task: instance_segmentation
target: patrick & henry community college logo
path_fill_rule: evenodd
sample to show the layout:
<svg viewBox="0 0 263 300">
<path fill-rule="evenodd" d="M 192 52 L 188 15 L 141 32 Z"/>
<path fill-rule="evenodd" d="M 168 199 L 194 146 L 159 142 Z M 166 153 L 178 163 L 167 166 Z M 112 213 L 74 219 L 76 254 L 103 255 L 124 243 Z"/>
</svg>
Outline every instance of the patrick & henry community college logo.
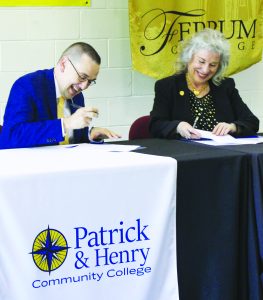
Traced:
<svg viewBox="0 0 263 300">
<path fill-rule="evenodd" d="M 135 221 L 127 223 L 122 220 L 116 225 L 107 227 L 103 225 L 95 228 L 91 228 L 83 226 L 74 227 L 70 236 L 76 241 L 71 243 L 71 247 L 69 247 L 65 236 L 58 230 L 48 227 L 40 232 L 35 238 L 32 247 L 31 255 L 35 264 L 42 273 L 35 276 L 39 277 L 32 279 L 32 286 L 34 289 L 71 284 L 78 284 L 81 282 L 92 281 L 101 283 L 106 280 L 112 280 L 128 276 L 136 276 L 140 277 L 149 276 L 152 271 L 152 267 L 149 258 L 152 252 L 150 241 L 150 225 L 141 221 L 138 217 Z M 58 269 L 66 260 L 69 249 L 71 249 L 69 264 L 66 270 L 67 274 L 53 271 Z M 48 273 L 50 277 L 47 279 L 43 272 Z M 52 275 L 56 273 L 55 277 Z"/>
<path fill-rule="evenodd" d="M 48 225 L 48 228 L 39 233 L 36 237 L 33 243 L 32 250 L 29 254 L 31 254 L 35 264 L 41 271 L 50 273 L 55 270 L 59 268 L 64 262 L 67 256 L 68 250 L 71 247 L 68 247 L 67 241 L 63 234 L 59 231 L 54 229 L 50 229 Z"/>
</svg>

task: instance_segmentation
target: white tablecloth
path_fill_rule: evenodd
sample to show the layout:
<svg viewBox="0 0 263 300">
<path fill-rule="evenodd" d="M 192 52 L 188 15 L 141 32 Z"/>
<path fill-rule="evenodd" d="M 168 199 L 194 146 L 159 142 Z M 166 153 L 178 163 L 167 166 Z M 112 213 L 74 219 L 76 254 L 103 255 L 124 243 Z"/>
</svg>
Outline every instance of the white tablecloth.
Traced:
<svg viewBox="0 0 263 300">
<path fill-rule="evenodd" d="M 86 147 L 67 148 L 63 147 L 45 147 L 28 149 L 4 150 L 0 151 L 0 300 L 55 300 L 59 299 L 136 300 L 178 300 L 176 256 L 176 230 L 175 225 L 177 161 L 173 159 L 128 152 L 115 152 L 87 151 Z"/>
</svg>

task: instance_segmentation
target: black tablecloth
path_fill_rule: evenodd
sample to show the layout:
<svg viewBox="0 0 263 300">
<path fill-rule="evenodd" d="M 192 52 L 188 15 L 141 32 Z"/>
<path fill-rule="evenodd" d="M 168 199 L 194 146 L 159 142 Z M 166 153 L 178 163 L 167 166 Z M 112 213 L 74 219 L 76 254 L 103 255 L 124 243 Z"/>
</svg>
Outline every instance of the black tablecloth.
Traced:
<svg viewBox="0 0 263 300">
<path fill-rule="evenodd" d="M 248 154 L 218 147 L 211 147 L 190 142 L 171 140 L 148 139 L 120 142 L 126 144 L 140 145 L 145 148 L 137 150 L 137 152 L 148 154 L 173 157 L 178 161 L 177 186 L 177 221 L 178 275 L 180 300 L 225 300 L 262 299 L 257 297 L 258 291 L 251 293 L 251 277 L 249 272 L 255 272 L 257 265 L 251 266 L 256 261 L 251 261 L 250 257 L 256 254 L 256 245 L 249 247 L 251 235 L 255 235 L 255 228 L 248 227 L 251 211 L 250 204 L 253 198 L 250 156 Z"/>
<path fill-rule="evenodd" d="M 223 149 L 231 150 L 237 152 L 248 154 L 250 157 L 250 161 L 252 176 L 252 181 L 253 201 L 249 202 L 249 221 L 248 225 L 249 233 L 249 263 L 250 285 L 250 291 L 251 299 L 263 299 L 263 144 L 257 144 L 255 145 L 248 145 L 228 146 L 224 146 Z"/>
</svg>

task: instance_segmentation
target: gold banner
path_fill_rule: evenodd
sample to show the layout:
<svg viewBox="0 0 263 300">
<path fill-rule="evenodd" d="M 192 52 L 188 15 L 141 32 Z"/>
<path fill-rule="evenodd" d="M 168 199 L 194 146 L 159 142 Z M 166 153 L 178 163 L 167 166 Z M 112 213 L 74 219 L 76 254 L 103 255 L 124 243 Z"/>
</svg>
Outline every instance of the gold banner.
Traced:
<svg viewBox="0 0 263 300">
<path fill-rule="evenodd" d="M 132 60 L 132 64 L 134 69 L 146 75 L 156 78 L 162 78 L 171 75 L 175 72 L 174 65 L 177 56 L 180 43 L 195 33 L 205 28 L 211 28 L 221 31 L 229 41 L 231 46 L 231 51 L 230 64 L 226 75 L 230 75 L 241 71 L 262 60 L 263 36 L 263 0 L 223 0 L 219 1 L 205 0 L 192 1 L 192 0 L 177 1 L 171 0 L 129 0 L 129 14 Z"/>
<path fill-rule="evenodd" d="M 91 0 L 0 0 L 0 7 L 7 6 L 28 6 L 26 7 L 33 6 L 90 6 L 90 4 Z"/>
</svg>

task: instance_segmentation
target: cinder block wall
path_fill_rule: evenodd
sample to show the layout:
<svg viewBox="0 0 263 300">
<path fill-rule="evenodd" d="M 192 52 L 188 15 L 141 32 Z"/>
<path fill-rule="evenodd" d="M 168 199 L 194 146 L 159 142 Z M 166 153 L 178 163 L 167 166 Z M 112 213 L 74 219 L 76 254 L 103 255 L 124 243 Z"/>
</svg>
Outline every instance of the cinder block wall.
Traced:
<svg viewBox="0 0 263 300">
<path fill-rule="evenodd" d="M 84 41 L 93 45 L 98 51 L 102 58 L 101 72 L 98 77 L 97 85 L 90 87 L 85 93 L 86 104 L 98 107 L 100 116 L 95 125 L 108 127 L 122 134 L 123 139 L 127 139 L 129 128 L 133 120 L 142 115 L 148 114 L 152 107 L 153 99 L 154 80 L 131 69 L 131 57 L 129 41 L 128 0 L 91 0 L 91 7 L 0 7 L 0 122 L 2 123 L 6 103 L 11 86 L 18 77 L 26 73 L 39 69 L 50 68 L 54 66 L 63 50 L 72 43 L 78 41 Z M 239 91 L 244 100 L 263 123 L 263 86 L 262 82 L 263 68 L 262 62 L 234 76 Z M 263 125 L 261 124 L 261 131 L 263 131 Z"/>
</svg>

